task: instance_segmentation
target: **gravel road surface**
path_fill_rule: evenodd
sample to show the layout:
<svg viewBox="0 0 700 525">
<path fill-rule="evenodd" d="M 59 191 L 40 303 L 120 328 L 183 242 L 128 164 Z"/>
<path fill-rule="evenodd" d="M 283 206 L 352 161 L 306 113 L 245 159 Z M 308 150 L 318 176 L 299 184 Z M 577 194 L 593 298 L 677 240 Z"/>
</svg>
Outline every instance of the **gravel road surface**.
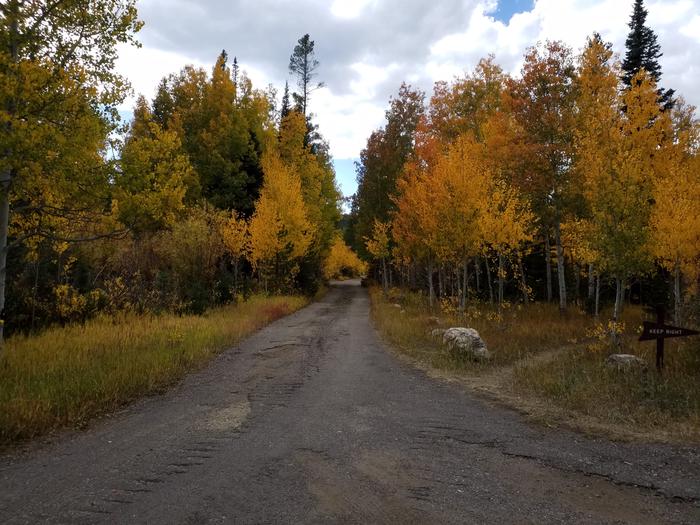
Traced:
<svg viewBox="0 0 700 525">
<path fill-rule="evenodd" d="M 700 523 L 700 449 L 649 444 L 619 443 L 528 423 L 521 415 L 464 391 L 461 387 L 432 379 L 397 359 L 379 339 L 370 322 L 368 293 L 352 281 L 334 286 L 323 300 L 276 322 L 220 356 L 165 395 L 148 398 L 94 424 L 87 431 L 63 434 L 49 442 L 0 458 L 0 523 L 127 523 L 178 524 L 221 523 L 634 523 Z"/>
</svg>

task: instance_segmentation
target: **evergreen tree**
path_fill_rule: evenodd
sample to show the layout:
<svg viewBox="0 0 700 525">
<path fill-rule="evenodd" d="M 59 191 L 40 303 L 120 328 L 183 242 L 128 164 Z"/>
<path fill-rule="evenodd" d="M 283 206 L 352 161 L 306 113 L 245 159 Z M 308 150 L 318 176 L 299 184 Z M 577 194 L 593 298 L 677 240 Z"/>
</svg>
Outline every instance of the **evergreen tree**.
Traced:
<svg viewBox="0 0 700 525">
<path fill-rule="evenodd" d="M 314 41 L 310 39 L 309 33 L 299 39 L 290 57 L 289 68 L 290 73 L 296 77 L 297 81 L 297 85 L 301 92 L 293 95 L 298 110 L 306 117 L 307 113 L 309 99 L 312 92 L 324 86 L 324 82 L 320 82 L 314 85 L 313 80 L 317 75 L 316 71 L 320 65 L 319 61 L 315 58 Z"/>
<path fill-rule="evenodd" d="M 634 6 L 629 25 L 630 31 L 626 40 L 626 52 L 622 67 L 622 80 L 627 86 L 631 86 L 632 80 L 642 67 L 658 86 L 662 75 L 659 59 L 664 56 L 657 41 L 657 36 L 651 28 L 645 25 L 648 13 L 644 6 L 643 0 L 635 0 Z M 665 109 L 670 109 L 673 105 L 673 98 L 674 90 L 666 90 L 658 88 L 659 101 Z"/>
<path fill-rule="evenodd" d="M 232 67 L 232 77 L 235 90 L 235 95 L 234 97 L 237 103 L 238 100 L 238 89 L 239 85 L 240 67 L 237 60 L 237 57 L 234 56 Z"/>
<path fill-rule="evenodd" d="M 287 80 L 285 86 L 280 113 L 280 121 L 283 121 L 289 114 L 291 110 L 290 106 L 290 102 L 289 87 Z"/>
</svg>

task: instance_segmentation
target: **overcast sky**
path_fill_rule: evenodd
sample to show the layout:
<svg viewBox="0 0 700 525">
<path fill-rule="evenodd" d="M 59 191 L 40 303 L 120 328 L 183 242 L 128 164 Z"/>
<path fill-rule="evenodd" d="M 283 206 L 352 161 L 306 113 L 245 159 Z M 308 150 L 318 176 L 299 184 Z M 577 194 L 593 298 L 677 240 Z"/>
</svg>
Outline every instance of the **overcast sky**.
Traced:
<svg viewBox="0 0 700 525">
<path fill-rule="evenodd" d="M 298 38 L 308 32 L 316 44 L 320 78 L 327 86 L 314 94 L 310 107 L 324 136 L 329 140 L 341 187 L 347 196 L 355 191 L 353 163 L 371 131 L 382 124 L 388 100 L 404 80 L 429 92 L 435 80 L 448 80 L 472 68 L 480 58 L 492 52 L 505 70 L 517 75 L 525 49 L 539 41 L 558 38 L 579 51 L 592 31 L 597 31 L 622 54 L 633 0 L 138 0 L 139 13 L 145 25 L 139 36 L 142 49 L 122 48 L 119 69 L 129 78 L 136 92 L 152 97 L 159 79 L 189 63 L 210 68 L 222 48 L 237 58 L 257 87 L 263 88 L 271 82 L 281 90 L 287 77 L 288 58 Z M 693 104 L 700 106 L 700 0 L 647 0 L 648 22 L 656 32 L 663 51 L 663 86 L 674 88 Z M 133 98 L 125 103 L 125 110 L 131 109 Z"/>
</svg>

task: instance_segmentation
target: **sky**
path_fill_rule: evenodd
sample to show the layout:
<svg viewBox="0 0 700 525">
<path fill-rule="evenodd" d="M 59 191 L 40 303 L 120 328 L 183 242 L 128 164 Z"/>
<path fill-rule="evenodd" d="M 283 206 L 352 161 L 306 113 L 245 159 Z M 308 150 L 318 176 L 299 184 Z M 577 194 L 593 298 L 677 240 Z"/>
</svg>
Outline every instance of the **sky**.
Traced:
<svg viewBox="0 0 700 525">
<path fill-rule="evenodd" d="M 326 86 L 314 93 L 310 106 L 321 132 L 329 142 L 340 187 L 346 196 L 356 192 L 354 164 L 372 131 L 382 125 L 390 97 L 397 92 L 402 80 L 430 94 L 434 81 L 448 80 L 472 70 L 480 58 L 492 53 L 507 72 L 517 76 L 525 50 L 539 41 L 562 40 L 578 52 L 584 46 L 587 36 L 596 31 L 613 44 L 615 52 L 623 54 L 633 0 L 148 0 L 138 0 L 137 5 L 145 25 L 139 36 L 142 48 L 120 47 L 119 71 L 129 79 L 136 93 L 151 98 L 160 79 L 190 63 L 210 69 L 223 48 L 237 59 L 258 89 L 273 83 L 281 92 L 288 75 L 289 57 L 299 37 L 308 32 L 315 42 L 319 78 Z M 700 107 L 700 0 L 647 0 L 648 24 L 655 30 L 662 50 L 663 86 L 675 89 L 691 103 Z M 135 99 L 131 96 L 121 108 L 128 115 Z"/>
</svg>

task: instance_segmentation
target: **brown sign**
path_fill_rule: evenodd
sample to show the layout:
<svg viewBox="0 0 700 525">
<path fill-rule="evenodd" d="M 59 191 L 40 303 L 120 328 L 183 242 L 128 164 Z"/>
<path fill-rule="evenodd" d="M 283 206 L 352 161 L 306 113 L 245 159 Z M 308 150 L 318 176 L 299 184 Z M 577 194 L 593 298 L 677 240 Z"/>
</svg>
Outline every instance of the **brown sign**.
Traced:
<svg viewBox="0 0 700 525">
<path fill-rule="evenodd" d="M 657 370 L 662 371 L 664 364 L 664 340 L 668 338 L 682 337 L 696 335 L 700 334 L 700 332 L 690 329 L 677 327 L 665 324 L 665 311 L 663 306 L 658 306 L 656 310 L 657 314 L 657 322 L 654 323 L 646 321 L 643 324 L 643 332 L 638 341 L 643 341 L 656 340 L 657 344 L 656 359 Z"/>
<path fill-rule="evenodd" d="M 661 338 L 669 338 L 691 336 L 700 334 L 700 332 L 694 330 L 667 325 L 649 322 L 648 321 L 643 323 L 643 332 L 638 341 L 646 341 Z"/>
</svg>

